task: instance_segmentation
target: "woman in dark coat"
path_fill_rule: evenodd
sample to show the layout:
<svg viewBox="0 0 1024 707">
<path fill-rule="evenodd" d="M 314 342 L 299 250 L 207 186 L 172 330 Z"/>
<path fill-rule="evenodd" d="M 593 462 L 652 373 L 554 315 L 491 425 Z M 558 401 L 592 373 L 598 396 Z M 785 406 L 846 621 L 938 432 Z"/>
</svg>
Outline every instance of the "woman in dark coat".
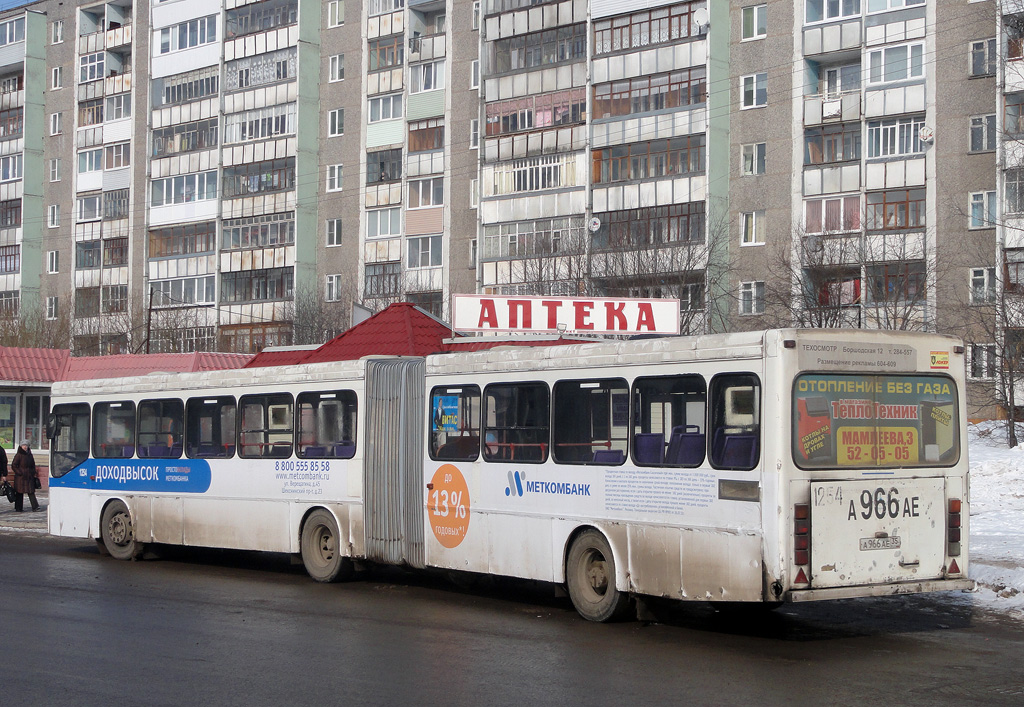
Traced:
<svg viewBox="0 0 1024 707">
<path fill-rule="evenodd" d="M 28 439 L 22 441 L 11 463 L 11 468 L 15 473 L 14 488 L 16 493 L 15 506 L 16 511 L 23 511 L 24 494 L 28 495 L 33 511 L 38 511 L 40 507 L 35 495 L 35 484 L 37 477 L 37 471 L 33 455 L 30 448 Z"/>
</svg>

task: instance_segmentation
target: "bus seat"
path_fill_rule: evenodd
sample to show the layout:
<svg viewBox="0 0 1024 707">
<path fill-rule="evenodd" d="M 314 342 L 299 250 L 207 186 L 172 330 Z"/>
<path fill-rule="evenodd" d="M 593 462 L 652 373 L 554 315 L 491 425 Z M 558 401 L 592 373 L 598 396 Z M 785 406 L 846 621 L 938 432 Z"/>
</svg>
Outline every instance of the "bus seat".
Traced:
<svg viewBox="0 0 1024 707">
<path fill-rule="evenodd" d="M 169 456 L 173 458 L 180 458 L 182 453 L 182 445 L 179 443 L 171 446 L 169 450 Z"/>
<path fill-rule="evenodd" d="M 346 459 L 352 458 L 354 456 L 355 448 L 355 443 L 350 441 L 343 441 L 334 445 L 333 453 L 335 458 Z"/>
<path fill-rule="evenodd" d="M 306 447 L 303 451 L 303 456 L 307 458 L 314 457 L 324 457 L 326 453 L 326 448 L 323 446 L 315 446 L 311 445 Z"/>
<path fill-rule="evenodd" d="M 677 466 L 698 466 L 703 459 L 706 441 L 705 435 L 699 431 L 699 425 L 681 425 L 673 427 L 668 448 L 665 455 L 665 463 Z"/>
<path fill-rule="evenodd" d="M 291 443 L 287 442 L 274 442 L 269 448 L 267 456 L 275 458 L 288 458 L 291 454 Z"/>
<path fill-rule="evenodd" d="M 593 461 L 596 463 L 611 464 L 617 465 L 623 463 L 625 456 L 623 451 L 619 450 L 595 450 L 593 457 Z"/>
<path fill-rule="evenodd" d="M 663 462 L 664 444 L 664 433 L 636 433 L 634 436 L 634 455 L 637 462 L 643 464 L 660 464 Z"/>
<path fill-rule="evenodd" d="M 146 456 L 156 458 L 166 457 L 170 456 L 170 447 L 165 445 L 150 445 L 146 451 Z"/>
<path fill-rule="evenodd" d="M 725 435 L 720 464 L 724 467 L 742 468 L 749 469 L 756 465 L 758 454 L 757 439 L 755 435 L 749 434 Z"/>
<path fill-rule="evenodd" d="M 134 457 L 135 449 L 134 445 L 123 445 L 123 457 L 127 458 Z"/>
</svg>

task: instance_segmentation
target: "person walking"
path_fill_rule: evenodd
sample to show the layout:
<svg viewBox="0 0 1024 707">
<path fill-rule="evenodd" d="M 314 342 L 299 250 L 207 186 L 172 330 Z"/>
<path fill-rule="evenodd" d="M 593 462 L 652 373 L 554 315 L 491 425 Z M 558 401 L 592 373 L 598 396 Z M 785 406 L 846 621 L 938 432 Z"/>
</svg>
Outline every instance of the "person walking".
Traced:
<svg viewBox="0 0 1024 707">
<path fill-rule="evenodd" d="M 16 493 L 15 500 L 15 511 L 19 512 L 23 511 L 24 495 L 27 494 L 31 503 L 32 511 L 41 510 L 35 494 L 37 477 L 37 470 L 33 455 L 30 449 L 29 440 L 25 439 L 21 443 L 10 465 L 15 474 L 14 487 Z"/>
</svg>

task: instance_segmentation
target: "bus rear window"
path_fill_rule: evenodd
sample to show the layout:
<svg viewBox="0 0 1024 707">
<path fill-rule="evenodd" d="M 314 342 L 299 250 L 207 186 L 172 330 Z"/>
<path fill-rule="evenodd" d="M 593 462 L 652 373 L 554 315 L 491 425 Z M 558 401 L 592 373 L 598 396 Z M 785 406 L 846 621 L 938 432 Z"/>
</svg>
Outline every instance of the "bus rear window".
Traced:
<svg viewBox="0 0 1024 707">
<path fill-rule="evenodd" d="M 792 443 L 794 460 L 801 468 L 901 467 L 951 466 L 959 460 L 960 450 L 957 392 L 954 381 L 946 376 L 932 375 L 887 376 L 840 374 L 803 374 L 794 383 L 792 415 Z"/>
</svg>

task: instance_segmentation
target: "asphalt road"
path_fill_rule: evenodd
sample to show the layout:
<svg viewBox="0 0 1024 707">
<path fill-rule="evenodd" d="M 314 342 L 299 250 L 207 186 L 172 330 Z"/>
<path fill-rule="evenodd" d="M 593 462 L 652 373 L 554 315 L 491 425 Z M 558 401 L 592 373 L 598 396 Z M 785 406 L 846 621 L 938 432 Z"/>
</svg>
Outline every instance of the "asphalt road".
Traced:
<svg viewBox="0 0 1024 707">
<path fill-rule="evenodd" d="M 597 625 L 579 619 L 566 599 L 555 599 L 549 586 L 503 580 L 463 588 L 438 575 L 380 568 L 341 586 L 315 584 L 285 556 L 235 552 L 170 549 L 158 560 L 119 562 L 99 555 L 93 543 L 24 531 L 0 533 L 0 593 L 3 603 L 1 703 L 9 705 L 104 705 L 116 702 L 135 705 L 541 705 L 1019 705 L 1024 703 L 1024 624 L 941 597 L 904 597 L 798 605 L 758 614 L 720 612 L 707 605 L 655 607 L 660 621 Z"/>
</svg>

